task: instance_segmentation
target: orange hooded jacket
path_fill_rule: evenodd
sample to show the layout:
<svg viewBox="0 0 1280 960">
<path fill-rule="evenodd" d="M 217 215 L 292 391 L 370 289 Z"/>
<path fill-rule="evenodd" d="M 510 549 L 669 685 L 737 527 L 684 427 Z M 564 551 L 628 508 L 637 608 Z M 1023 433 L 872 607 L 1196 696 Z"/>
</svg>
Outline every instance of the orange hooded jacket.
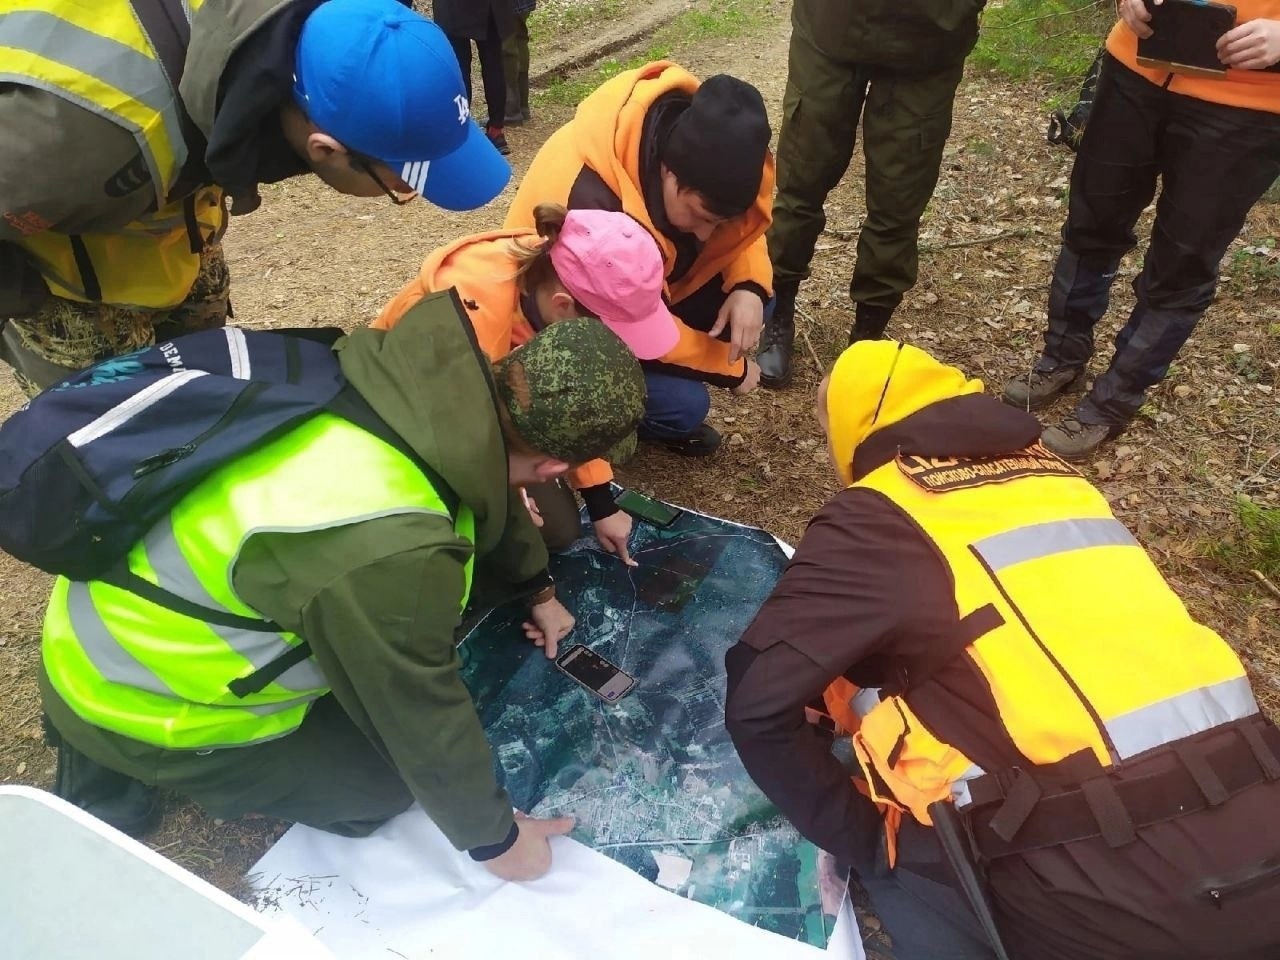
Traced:
<svg viewBox="0 0 1280 960">
<path fill-rule="evenodd" d="M 480 348 L 491 361 L 496 361 L 532 338 L 536 332 L 522 311 L 516 278 L 517 264 L 508 251 L 508 242 L 513 241 L 533 247 L 541 242 L 536 232 L 531 230 L 493 231 L 461 238 L 432 252 L 425 260 L 417 276 L 409 281 L 384 307 L 372 325 L 376 329 L 389 330 L 427 294 L 455 287 L 471 321 Z M 608 483 L 614 477 L 610 466 L 605 460 L 594 460 L 575 468 L 569 475 L 574 489 L 580 489 Z"/>
<path fill-rule="evenodd" d="M 508 250 L 511 241 L 534 248 L 542 242 L 532 228 L 494 231 L 463 237 L 430 253 L 416 275 L 384 307 L 372 325 L 376 329 L 389 329 L 427 294 L 455 287 L 467 310 L 481 350 L 493 362 L 532 338 L 536 331 L 522 312 L 520 292 L 516 280 L 518 266 Z M 680 341 L 657 362 L 678 374 L 724 386 L 733 387 L 745 378 L 745 358 L 732 363 L 728 358 L 729 345 L 678 322 Z M 612 468 L 603 460 L 594 460 L 575 469 L 569 476 L 575 489 L 600 485 L 613 479 Z"/>
<path fill-rule="evenodd" d="M 1170 73 L 1166 70 L 1143 67 L 1137 64 L 1138 38 L 1121 19 L 1113 28 L 1106 42 L 1108 52 L 1126 66 L 1156 84 L 1166 86 L 1171 92 L 1218 104 L 1280 114 L 1280 72 L 1228 69 L 1223 78 L 1208 78 Z M 1231 0 L 1237 11 L 1237 25 L 1257 19 L 1280 20 L 1280 0 Z"/>
<path fill-rule="evenodd" d="M 728 291 L 743 283 L 757 284 L 769 298 L 772 294 L 772 271 L 764 236 L 770 224 L 775 172 L 772 154 L 767 157 L 756 202 L 746 213 L 720 225 L 700 251 L 689 270 L 675 282 L 670 279 L 676 256 L 675 246 L 655 226 L 646 207 L 640 176 L 640 151 L 646 113 L 658 98 L 675 91 L 692 95 L 701 82 L 683 68 L 664 60 L 622 73 L 606 82 L 580 103 L 574 118 L 549 137 L 529 166 L 503 225 L 507 229 L 533 226 L 535 205 L 552 200 L 569 206 L 570 191 L 585 169 L 595 173 L 618 199 L 620 209 L 638 219 L 654 236 L 662 250 L 674 313 L 679 314 L 679 302 L 720 274 L 723 278 L 722 289 Z"/>
</svg>

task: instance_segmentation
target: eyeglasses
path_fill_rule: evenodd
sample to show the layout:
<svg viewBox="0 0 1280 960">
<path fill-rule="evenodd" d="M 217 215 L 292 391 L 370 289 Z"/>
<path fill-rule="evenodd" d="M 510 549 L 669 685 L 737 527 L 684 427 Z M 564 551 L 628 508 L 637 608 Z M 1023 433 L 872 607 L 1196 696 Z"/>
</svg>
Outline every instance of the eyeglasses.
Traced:
<svg viewBox="0 0 1280 960">
<path fill-rule="evenodd" d="M 372 179 L 396 206 L 405 205 L 419 198 L 420 194 L 418 190 L 401 191 L 393 190 L 378 174 L 374 165 L 377 161 L 349 150 L 352 165 Z"/>
</svg>

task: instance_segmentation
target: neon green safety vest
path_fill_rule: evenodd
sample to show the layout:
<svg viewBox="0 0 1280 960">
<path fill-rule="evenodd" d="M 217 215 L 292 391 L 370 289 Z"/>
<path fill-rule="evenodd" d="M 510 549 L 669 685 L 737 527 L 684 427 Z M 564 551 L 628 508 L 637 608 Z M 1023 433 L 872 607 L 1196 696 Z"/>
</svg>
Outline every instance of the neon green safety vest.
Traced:
<svg viewBox="0 0 1280 960">
<path fill-rule="evenodd" d="M 227 684 L 252 674 L 303 641 L 296 634 L 263 632 L 211 624 L 183 615 L 101 581 L 79 582 L 57 579 L 44 625 L 43 658 L 50 681 L 72 710 L 89 723 L 133 739 L 171 749 L 196 749 L 246 745 L 286 735 L 299 727 L 312 701 L 329 691 L 322 673 L 312 657 L 292 666 L 258 692 L 238 698 Z M 232 586 L 232 572 L 243 545 L 256 533 L 314 531 L 396 514 L 421 513 L 449 515 L 444 499 L 410 459 L 375 436 L 331 414 L 320 414 L 283 436 L 215 471 L 189 494 L 128 553 L 130 571 L 199 606 L 253 618 L 262 616 L 239 599 Z M 453 521 L 457 535 L 474 544 L 474 515 L 461 504 Z M 462 607 L 471 587 L 473 560 L 467 559 Z M 316 483 L 316 478 L 339 476 L 342 483 Z"/>
<path fill-rule="evenodd" d="M 0 0 L 0 81 L 28 85 L 51 92 L 122 127 L 134 135 L 155 191 L 155 212 L 110 233 L 68 235 L 47 230 L 19 240 L 55 295 L 70 299 L 158 309 L 175 306 L 184 300 L 198 275 L 200 250 L 226 228 L 222 191 L 210 185 L 168 202 L 188 156 L 179 95 L 157 53 L 157 46 L 174 49 L 176 33 L 154 44 L 143 25 L 148 21 L 129 0 Z M 161 0 L 169 20 L 186 25 L 205 0 Z"/>
</svg>

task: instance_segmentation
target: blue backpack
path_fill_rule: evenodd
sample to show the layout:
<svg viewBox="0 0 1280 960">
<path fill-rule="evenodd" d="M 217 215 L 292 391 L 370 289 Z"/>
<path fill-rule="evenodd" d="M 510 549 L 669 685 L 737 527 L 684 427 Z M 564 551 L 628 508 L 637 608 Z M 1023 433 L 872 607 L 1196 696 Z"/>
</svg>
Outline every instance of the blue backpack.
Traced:
<svg viewBox="0 0 1280 960">
<path fill-rule="evenodd" d="M 217 467 L 281 435 L 320 412 L 334 413 L 369 431 L 410 458 L 435 486 L 452 516 L 458 498 L 346 381 L 331 346 L 344 332 L 330 327 L 267 332 L 228 327 L 186 335 L 130 355 L 108 359 L 41 393 L 0 426 L 0 549 L 45 571 L 79 580 L 102 579 L 167 608 L 212 623 L 265 632 L 279 632 L 276 622 L 201 607 L 129 571 L 124 559 L 134 544 L 186 494 Z M 257 691 L 311 652 L 305 641 L 249 676 L 229 682 L 229 689 L 239 697 Z"/>
<path fill-rule="evenodd" d="M 316 413 L 327 411 L 349 419 L 405 452 L 434 482 L 439 479 L 346 382 L 331 346 L 343 331 L 329 328 L 267 332 L 228 327 L 189 334 L 130 355 L 108 359 L 41 393 L 0 426 L 0 549 L 46 571 L 79 580 L 102 579 L 115 568 L 138 540 L 205 476 L 231 459 L 283 434 Z"/>
</svg>

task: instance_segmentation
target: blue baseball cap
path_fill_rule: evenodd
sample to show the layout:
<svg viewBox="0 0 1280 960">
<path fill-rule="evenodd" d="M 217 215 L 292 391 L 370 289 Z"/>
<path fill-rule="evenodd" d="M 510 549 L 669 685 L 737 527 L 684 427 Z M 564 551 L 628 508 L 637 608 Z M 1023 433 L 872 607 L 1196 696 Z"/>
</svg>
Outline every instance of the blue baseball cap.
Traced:
<svg viewBox="0 0 1280 960">
<path fill-rule="evenodd" d="M 296 49 L 293 93 L 297 103 L 313 124 L 352 151 L 386 164 L 423 197 L 446 210 L 468 210 L 487 204 L 503 190 L 511 175 L 510 166 L 470 116 L 470 109 L 459 67 L 448 40 L 438 26 L 396 0 L 325 0 L 305 20 Z"/>
</svg>

